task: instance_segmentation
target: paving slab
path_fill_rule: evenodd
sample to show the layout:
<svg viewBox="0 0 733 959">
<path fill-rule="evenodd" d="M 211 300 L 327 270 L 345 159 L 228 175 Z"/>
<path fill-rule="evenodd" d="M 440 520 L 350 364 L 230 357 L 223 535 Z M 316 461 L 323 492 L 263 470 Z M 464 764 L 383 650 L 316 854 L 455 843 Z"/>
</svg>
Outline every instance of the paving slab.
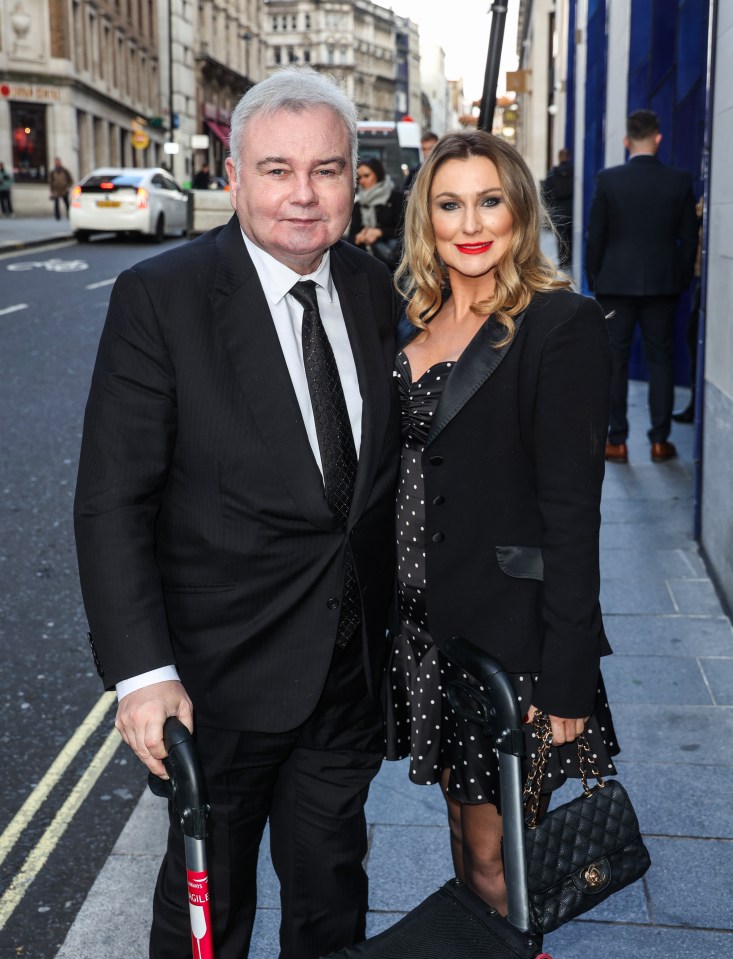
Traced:
<svg viewBox="0 0 733 959">
<path fill-rule="evenodd" d="M 700 658 L 700 665 L 714 701 L 718 705 L 733 705 L 733 657 L 718 657 L 716 658 Z"/>
<path fill-rule="evenodd" d="M 675 603 L 667 583 L 664 579 L 632 578 L 617 579 L 609 577 L 602 577 L 600 598 L 604 615 L 618 613 L 635 613 L 647 615 L 668 615 L 680 612 L 679 608 Z"/>
<path fill-rule="evenodd" d="M 662 762 L 686 764 L 690 767 L 709 764 L 730 765 L 733 761 L 733 707 L 709 706 L 682 706 L 612 703 L 613 715 L 624 759 L 637 762 Z M 688 772 L 694 777 L 694 771 L 691 767 Z"/>
<path fill-rule="evenodd" d="M 692 657 L 669 659 L 665 657 L 640 655 L 630 656 L 616 654 L 603 661 L 603 674 L 609 698 L 613 706 L 624 703 L 647 703 L 716 705 L 698 660 Z"/>
<path fill-rule="evenodd" d="M 733 629 L 729 620 L 724 616 L 647 615 L 611 614 L 604 611 L 604 625 L 612 647 L 615 653 L 626 655 L 654 655 L 676 658 L 690 656 L 733 656 Z"/>
<path fill-rule="evenodd" d="M 719 616 L 723 614 L 723 608 L 713 585 L 708 578 L 687 578 L 685 579 L 669 579 L 667 584 L 675 606 L 675 611 L 685 614 Z"/>
<path fill-rule="evenodd" d="M 544 947 L 558 959 L 589 959 L 603 956 L 624 957 L 630 959 L 716 959 L 733 955 L 733 934 L 726 932 L 711 932 L 628 925 L 581 920 L 576 920 L 546 937 Z"/>
<path fill-rule="evenodd" d="M 693 770 L 687 765 L 649 761 L 633 762 L 625 760 L 628 751 L 624 750 L 616 762 L 618 777 L 624 785 L 636 809 L 642 833 L 648 835 L 729 840 L 733 840 L 733 818 L 730 798 L 733 793 L 733 765 L 696 765 Z"/>
<path fill-rule="evenodd" d="M 651 916 L 654 922 L 663 925 L 679 925 L 688 927 L 733 929 L 733 897 L 729 894 L 733 884 L 733 841 L 647 837 L 647 844 L 653 864 L 645 880 L 648 884 Z"/>
<path fill-rule="evenodd" d="M 707 574 L 702 560 L 697 551 L 697 547 L 693 544 L 687 549 L 656 549 L 652 551 L 642 551 L 638 549 L 602 549 L 601 554 L 601 568 L 603 577 L 610 577 L 620 579 L 673 579 L 706 578 Z"/>
</svg>

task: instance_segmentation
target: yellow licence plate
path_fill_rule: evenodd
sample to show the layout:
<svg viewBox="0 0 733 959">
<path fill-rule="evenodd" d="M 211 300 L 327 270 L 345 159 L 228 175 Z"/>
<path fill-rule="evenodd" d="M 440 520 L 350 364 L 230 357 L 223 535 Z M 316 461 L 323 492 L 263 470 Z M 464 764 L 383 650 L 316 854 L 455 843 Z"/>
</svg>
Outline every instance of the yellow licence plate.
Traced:
<svg viewBox="0 0 733 959">
<path fill-rule="evenodd" d="M 107 200 L 98 200 L 95 204 L 99 207 L 109 208 L 113 207 L 115 208 L 121 206 L 121 201 Z"/>
</svg>

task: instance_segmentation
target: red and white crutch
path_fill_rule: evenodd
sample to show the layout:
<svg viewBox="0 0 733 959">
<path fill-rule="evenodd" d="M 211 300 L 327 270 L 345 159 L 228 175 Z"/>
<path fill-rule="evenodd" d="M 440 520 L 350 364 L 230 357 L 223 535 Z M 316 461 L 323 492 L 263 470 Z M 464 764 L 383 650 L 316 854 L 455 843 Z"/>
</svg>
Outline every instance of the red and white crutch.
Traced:
<svg viewBox="0 0 733 959">
<path fill-rule="evenodd" d="M 206 855 L 206 824 L 209 807 L 205 800 L 204 778 L 191 734 L 185 725 L 173 716 L 166 720 L 163 731 L 165 748 L 168 754 L 163 762 L 170 779 L 166 781 L 150 773 L 149 784 L 154 794 L 169 799 L 178 818 L 184 835 L 184 841 L 193 959 L 214 959 L 208 874 Z"/>
</svg>

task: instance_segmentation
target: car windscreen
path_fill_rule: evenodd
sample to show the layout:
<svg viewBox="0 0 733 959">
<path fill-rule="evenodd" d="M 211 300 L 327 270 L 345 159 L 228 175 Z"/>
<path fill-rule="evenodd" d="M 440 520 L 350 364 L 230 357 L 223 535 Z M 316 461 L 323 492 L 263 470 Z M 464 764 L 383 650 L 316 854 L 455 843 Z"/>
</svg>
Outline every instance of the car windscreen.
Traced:
<svg viewBox="0 0 733 959">
<path fill-rule="evenodd" d="M 103 174 L 91 176 L 80 185 L 83 192 L 102 193 L 109 193 L 119 189 L 137 189 L 143 179 L 142 175 L 130 174 L 114 174 L 106 175 Z"/>
</svg>

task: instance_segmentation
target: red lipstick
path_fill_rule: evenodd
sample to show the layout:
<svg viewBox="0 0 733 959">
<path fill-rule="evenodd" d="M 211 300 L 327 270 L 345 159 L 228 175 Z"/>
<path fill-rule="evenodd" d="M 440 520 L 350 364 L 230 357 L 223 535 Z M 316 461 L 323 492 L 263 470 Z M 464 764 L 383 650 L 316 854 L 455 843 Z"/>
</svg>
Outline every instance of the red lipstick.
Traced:
<svg viewBox="0 0 733 959">
<path fill-rule="evenodd" d="M 456 249 L 461 253 L 471 255 L 481 254 L 487 252 L 493 244 L 493 240 L 488 242 L 485 242 L 469 244 L 456 244 Z"/>
</svg>

